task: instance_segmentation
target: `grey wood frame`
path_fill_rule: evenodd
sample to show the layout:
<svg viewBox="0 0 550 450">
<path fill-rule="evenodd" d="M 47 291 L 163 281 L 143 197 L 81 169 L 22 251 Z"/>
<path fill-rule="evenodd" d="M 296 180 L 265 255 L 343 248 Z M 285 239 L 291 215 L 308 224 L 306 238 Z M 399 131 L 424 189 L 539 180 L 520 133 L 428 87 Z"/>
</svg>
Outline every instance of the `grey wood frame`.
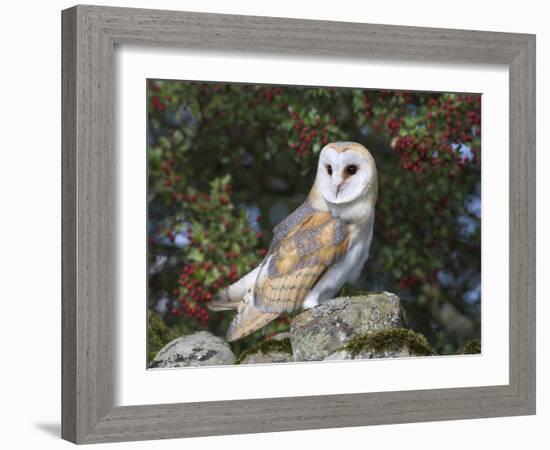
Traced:
<svg viewBox="0 0 550 450">
<path fill-rule="evenodd" d="M 263 432 L 533 414 L 535 410 L 535 35 L 350 23 L 88 6 L 78 6 L 62 11 L 62 329 L 62 437 L 76 443 L 86 443 Z M 197 49 L 356 58 L 383 58 L 421 61 L 502 64 L 509 66 L 510 96 L 510 356 L 509 385 L 498 386 L 246 400 L 114 407 L 112 354 L 114 298 L 114 234 L 113 54 L 115 45 L 128 43 Z"/>
</svg>

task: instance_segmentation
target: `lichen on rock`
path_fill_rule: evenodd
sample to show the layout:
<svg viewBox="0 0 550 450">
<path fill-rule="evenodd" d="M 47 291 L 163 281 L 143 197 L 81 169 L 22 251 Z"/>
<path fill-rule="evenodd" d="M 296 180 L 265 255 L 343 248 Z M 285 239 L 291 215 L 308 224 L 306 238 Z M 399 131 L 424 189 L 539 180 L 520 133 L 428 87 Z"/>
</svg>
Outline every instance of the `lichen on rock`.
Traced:
<svg viewBox="0 0 550 450">
<path fill-rule="evenodd" d="M 323 360 L 354 338 L 366 335 L 375 331 L 397 328 L 401 328 L 403 324 L 399 298 L 394 294 L 387 292 L 377 292 L 351 297 L 341 297 L 329 300 L 318 306 L 296 316 L 292 322 L 290 330 L 290 338 L 295 360 L 300 361 L 316 361 Z"/>
<path fill-rule="evenodd" d="M 292 320 L 289 332 L 279 333 L 244 351 L 237 360 L 227 342 L 222 338 L 205 331 L 183 336 L 173 339 L 158 351 L 150 367 L 155 368 L 223 365 L 242 364 L 264 364 L 309 361 L 320 361 L 407 357 L 412 356 L 426 356 L 435 354 L 424 336 L 404 327 L 399 298 L 394 294 L 387 292 L 369 292 L 358 295 L 334 298 L 299 314 Z M 162 322 L 160 317 L 151 312 L 148 322 L 158 325 L 158 320 L 164 327 L 155 328 L 154 340 L 149 339 L 148 343 L 150 347 L 175 333 Z M 474 343 L 464 349 L 476 354 Z"/>
<path fill-rule="evenodd" d="M 174 339 L 159 351 L 150 366 L 152 368 L 188 367 L 222 365 L 231 365 L 235 363 L 236 359 L 229 346 L 223 339 L 205 331 L 201 331 Z"/>
</svg>

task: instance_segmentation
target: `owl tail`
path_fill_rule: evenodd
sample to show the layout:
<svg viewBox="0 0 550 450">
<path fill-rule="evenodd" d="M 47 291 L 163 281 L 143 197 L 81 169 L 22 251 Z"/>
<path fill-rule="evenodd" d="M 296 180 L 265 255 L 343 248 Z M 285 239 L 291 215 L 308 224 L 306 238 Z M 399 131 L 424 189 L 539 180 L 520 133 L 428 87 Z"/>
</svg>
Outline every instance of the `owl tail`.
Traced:
<svg viewBox="0 0 550 450">
<path fill-rule="evenodd" d="M 258 267 L 231 285 L 219 291 L 208 305 L 209 309 L 216 311 L 224 311 L 238 308 L 241 302 L 247 293 L 252 291 L 259 268 Z"/>
<path fill-rule="evenodd" d="M 241 299 L 232 299 L 229 295 L 229 289 L 225 288 L 215 295 L 213 299 L 208 303 L 208 308 L 213 311 L 224 311 L 238 308 Z"/>
<path fill-rule="evenodd" d="M 265 326 L 277 317 L 280 313 L 269 313 L 261 312 L 253 306 L 252 300 L 249 296 L 245 296 L 244 300 L 240 302 L 237 315 L 235 316 L 228 329 L 226 336 L 226 341 L 231 342 L 240 339 L 249 335 Z"/>
<path fill-rule="evenodd" d="M 209 309 L 216 311 L 224 311 L 233 309 L 237 309 L 237 313 L 230 325 L 226 334 L 226 340 L 229 342 L 237 340 L 249 335 L 265 326 L 279 315 L 279 313 L 273 313 L 261 312 L 253 306 L 253 294 L 254 286 L 260 266 L 255 269 L 233 284 L 219 292 L 208 305 Z"/>
</svg>

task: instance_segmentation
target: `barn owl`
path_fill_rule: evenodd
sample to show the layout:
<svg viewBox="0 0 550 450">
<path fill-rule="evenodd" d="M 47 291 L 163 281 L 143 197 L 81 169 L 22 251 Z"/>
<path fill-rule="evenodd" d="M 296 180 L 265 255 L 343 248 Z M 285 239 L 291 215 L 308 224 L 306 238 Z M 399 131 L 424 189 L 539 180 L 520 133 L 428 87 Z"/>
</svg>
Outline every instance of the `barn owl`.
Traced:
<svg viewBox="0 0 550 450">
<path fill-rule="evenodd" d="M 377 171 L 373 157 L 367 149 L 358 143 L 348 142 L 328 143 L 320 153 L 315 181 L 306 201 L 275 227 L 269 249 L 260 265 L 217 295 L 209 305 L 212 310 L 237 309 L 237 314 L 230 325 L 226 337 L 229 342 L 242 338 L 263 327 L 282 313 L 312 308 L 333 297 L 346 282 L 353 282 L 358 278 L 367 259 L 372 239 L 375 208 L 378 192 Z"/>
</svg>

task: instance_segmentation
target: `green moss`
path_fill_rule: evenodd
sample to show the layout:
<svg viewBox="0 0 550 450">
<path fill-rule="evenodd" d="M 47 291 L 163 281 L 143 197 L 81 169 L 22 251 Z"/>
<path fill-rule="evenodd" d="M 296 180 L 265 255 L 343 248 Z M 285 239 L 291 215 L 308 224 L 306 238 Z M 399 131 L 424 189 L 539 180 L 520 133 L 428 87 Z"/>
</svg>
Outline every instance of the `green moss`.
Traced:
<svg viewBox="0 0 550 450">
<path fill-rule="evenodd" d="M 353 290 L 350 284 L 349 283 L 345 283 L 341 288 L 337 296 L 335 297 L 346 297 L 351 295 L 353 291 Z"/>
<path fill-rule="evenodd" d="M 238 359 L 236 364 L 240 364 L 248 356 L 256 354 L 261 352 L 263 354 L 268 354 L 272 352 L 278 352 L 292 354 L 292 349 L 289 338 L 284 338 L 286 339 L 278 340 L 274 339 L 262 341 L 254 347 L 250 349 L 243 351 L 240 355 Z"/>
<path fill-rule="evenodd" d="M 473 339 L 475 340 L 468 341 L 464 346 L 461 352 L 459 353 L 464 354 L 480 354 L 481 352 L 481 340 L 479 339 Z"/>
<path fill-rule="evenodd" d="M 379 353 L 387 351 L 397 351 L 405 347 L 413 354 L 421 356 L 430 356 L 436 354 L 431 347 L 424 336 L 411 330 L 402 328 L 392 328 L 378 331 L 354 338 L 345 345 L 343 349 L 350 352 L 353 357 L 363 352 L 374 352 Z"/>
<path fill-rule="evenodd" d="M 148 313 L 148 319 L 147 348 L 148 362 L 150 363 L 154 358 L 160 349 L 164 347 L 169 342 L 178 337 L 178 336 L 172 329 L 167 326 L 159 314 L 149 310 Z"/>
<path fill-rule="evenodd" d="M 354 297 L 363 296 L 376 295 L 384 293 L 384 291 L 379 291 L 359 290 L 355 290 L 350 284 L 346 283 L 343 286 L 336 297 Z"/>
</svg>

